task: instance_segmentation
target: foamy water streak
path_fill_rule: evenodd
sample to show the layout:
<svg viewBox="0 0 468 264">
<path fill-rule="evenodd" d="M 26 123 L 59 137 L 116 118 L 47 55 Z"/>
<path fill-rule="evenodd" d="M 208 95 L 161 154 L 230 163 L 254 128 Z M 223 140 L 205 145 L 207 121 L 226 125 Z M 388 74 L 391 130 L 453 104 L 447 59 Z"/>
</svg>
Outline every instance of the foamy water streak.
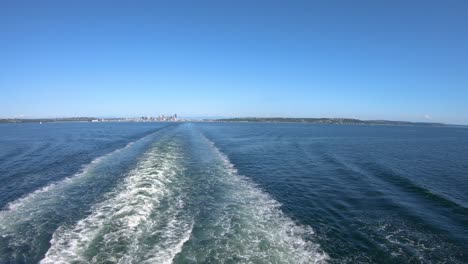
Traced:
<svg viewBox="0 0 468 264">
<path fill-rule="evenodd" d="M 136 143 L 144 143 L 149 141 L 157 132 L 146 136 L 128 144 L 122 148 L 117 149 L 113 151 L 102 156 L 98 157 L 94 159 L 88 164 L 84 165 L 80 172 L 74 175 L 65 178 L 57 182 L 54 182 L 22 197 L 14 201 L 9 203 L 6 207 L 7 211 L 13 211 L 20 208 L 29 206 L 29 203 L 34 202 L 41 194 L 50 192 L 61 187 L 72 183 L 77 180 L 81 177 L 89 176 L 92 171 L 101 163 L 109 159 L 115 158 L 114 156 L 119 154 L 123 152 L 130 147 Z M 43 199 L 40 196 L 39 199 Z"/>
<path fill-rule="evenodd" d="M 62 228 L 55 233 L 51 242 L 51 247 L 41 263 L 67 263 L 71 262 L 94 263 L 110 262 L 115 263 L 171 263 L 173 258 L 181 249 L 184 242 L 189 239 L 193 224 L 192 219 L 184 213 L 184 199 L 179 182 L 184 169 L 179 162 L 183 157 L 179 146 L 176 141 L 169 139 L 164 139 L 155 143 L 153 147 L 144 155 L 134 170 L 129 173 L 122 185 L 108 195 L 108 199 L 96 205 L 92 214 L 79 222 L 71 229 Z"/>
<path fill-rule="evenodd" d="M 130 165 L 132 159 L 152 141 L 159 132 L 155 132 L 103 156 L 97 158 L 83 168 L 81 172 L 55 183 L 48 185 L 12 202 L 6 206 L 6 210 L 0 211 L 0 241 L 2 245 L 0 253 L 0 261 L 17 262 L 36 262 L 38 257 L 47 250 L 45 241 L 48 241 L 53 230 L 59 226 L 62 222 L 72 218 L 92 202 L 109 186 L 118 178 L 123 166 Z"/>
<path fill-rule="evenodd" d="M 217 181 L 215 185 L 222 186 L 222 194 L 217 197 L 218 201 L 210 210 L 205 221 L 198 226 L 200 233 L 209 233 L 209 241 L 204 241 L 210 245 L 203 248 L 197 245 L 198 240 L 187 244 L 187 249 L 185 253 L 185 260 L 197 258 L 195 252 L 203 250 L 207 257 L 198 260 L 219 263 L 223 263 L 227 261 L 232 261 L 236 263 L 325 263 L 329 258 L 327 254 L 321 250 L 319 245 L 310 240 L 314 235 L 313 229 L 308 226 L 297 225 L 280 210 L 280 204 L 269 195 L 264 192 L 249 179 L 240 175 L 226 156 L 208 139 L 204 135 L 200 134 L 201 141 L 205 143 L 217 161 L 213 162 L 217 169 L 212 176 Z M 177 262 L 184 263 L 182 255 Z M 191 250 L 189 247 L 197 248 Z"/>
</svg>

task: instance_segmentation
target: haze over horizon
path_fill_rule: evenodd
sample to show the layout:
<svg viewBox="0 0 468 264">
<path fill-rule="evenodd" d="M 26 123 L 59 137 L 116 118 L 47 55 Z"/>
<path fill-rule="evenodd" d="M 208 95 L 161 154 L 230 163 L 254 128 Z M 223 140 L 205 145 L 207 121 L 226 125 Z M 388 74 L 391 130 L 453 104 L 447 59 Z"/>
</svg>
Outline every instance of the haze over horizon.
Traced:
<svg viewBox="0 0 468 264">
<path fill-rule="evenodd" d="M 394 1 L 387 3 L 371 1 L 277 1 L 196 1 L 155 2 L 107 1 L 80 1 L 75 3 L 59 1 L 1 1 L 0 7 L 0 118 L 70 117 L 75 116 L 120 117 L 177 113 L 181 116 L 258 117 L 334 117 L 468 124 L 468 3 L 464 1 Z"/>
</svg>

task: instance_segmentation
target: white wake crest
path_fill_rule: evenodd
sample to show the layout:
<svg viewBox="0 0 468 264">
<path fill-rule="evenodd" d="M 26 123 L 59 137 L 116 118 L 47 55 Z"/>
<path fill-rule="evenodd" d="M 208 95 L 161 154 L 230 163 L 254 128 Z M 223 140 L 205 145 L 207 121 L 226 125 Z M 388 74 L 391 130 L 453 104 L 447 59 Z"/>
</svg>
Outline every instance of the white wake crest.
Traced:
<svg viewBox="0 0 468 264">
<path fill-rule="evenodd" d="M 281 204 L 260 188 L 248 178 L 239 174 L 226 155 L 217 148 L 214 143 L 202 135 L 204 139 L 210 146 L 212 150 L 222 161 L 226 174 L 220 179 L 226 187 L 226 199 L 222 213 L 216 224 L 223 227 L 223 231 L 216 235 L 220 240 L 227 239 L 218 243 L 224 246 L 223 254 L 213 258 L 219 260 L 230 260 L 241 263 L 326 263 L 330 257 L 321 249 L 319 244 L 310 240 L 314 237 L 314 230 L 309 226 L 298 225 L 280 210 Z"/>
<path fill-rule="evenodd" d="M 137 140 L 129 143 L 125 146 L 121 148 L 115 150 L 104 155 L 96 158 L 92 160 L 89 164 L 84 165 L 79 173 L 73 175 L 65 178 L 59 181 L 51 183 L 24 196 L 10 203 L 6 206 L 6 210 L 2 212 L 6 213 L 18 210 L 26 210 L 31 207 L 31 203 L 38 201 L 42 201 L 47 200 L 46 197 L 50 193 L 59 190 L 80 180 L 80 178 L 90 176 L 91 172 L 99 165 L 107 160 L 115 159 L 115 157 L 126 150 L 130 148 L 135 144 L 148 142 L 158 131 Z M 0 217 L 1 220 L 1 214 Z"/>
<path fill-rule="evenodd" d="M 5 209 L 0 211 L 0 241 L 10 250 L 2 252 L 2 258 L 13 260 L 18 259 L 25 259 L 33 262 L 37 255 L 42 254 L 44 239 L 48 236 L 51 228 L 55 229 L 59 222 L 68 219 L 75 213 L 92 203 L 94 198 L 99 193 L 97 185 L 103 182 L 107 183 L 118 177 L 120 172 L 114 168 L 121 163 L 127 163 L 143 149 L 150 143 L 159 132 L 158 131 L 128 144 L 124 147 L 97 158 L 83 167 L 81 172 L 46 186 L 24 196 L 8 204 Z M 88 193 L 81 192 L 82 185 L 91 189 Z"/>
<path fill-rule="evenodd" d="M 153 147 L 141 158 L 136 167 L 114 191 L 108 194 L 107 199 L 95 206 L 92 213 L 72 227 L 62 227 L 55 232 L 51 241 L 51 246 L 41 263 L 141 263 L 170 263 L 174 257 L 181 249 L 184 242 L 189 239 L 193 224 L 191 220 L 184 216 L 183 211 L 185 205 L 177 184 L 177 179 L 183 172 L 183 167 L 180 163 L 183 157 L 179 146 L 173 141 L 161 141 L 155 143 Z"/>
</svg>

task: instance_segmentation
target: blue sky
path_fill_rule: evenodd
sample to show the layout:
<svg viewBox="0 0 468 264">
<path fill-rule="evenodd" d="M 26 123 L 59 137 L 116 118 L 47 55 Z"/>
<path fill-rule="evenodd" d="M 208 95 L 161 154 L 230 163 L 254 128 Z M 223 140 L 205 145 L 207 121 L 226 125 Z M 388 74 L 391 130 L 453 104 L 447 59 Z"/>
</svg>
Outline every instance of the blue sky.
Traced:
<svg viewBox="0 0 468 264">
<path fill-rule="evenodd" d="M 248 116 L 345 117 L 440 122 L 468 124 L 468 1 L 208 1 L 19 1 L 5 0 L 0 2 L 0 117 L 119 116 L 133 116 L 177 113 L 186 116 Z"/>
</svg>

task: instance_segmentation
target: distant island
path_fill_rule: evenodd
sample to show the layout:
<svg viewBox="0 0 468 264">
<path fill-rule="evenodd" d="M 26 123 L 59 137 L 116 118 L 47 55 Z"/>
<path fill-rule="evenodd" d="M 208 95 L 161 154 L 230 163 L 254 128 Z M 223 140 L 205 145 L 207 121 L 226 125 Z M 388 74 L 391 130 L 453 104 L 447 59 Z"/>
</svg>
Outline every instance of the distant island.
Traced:
<svg viewBox="0 0 468 264">
<path fill-rule="evenodd" d="M 91 122 L 95 120 L 97 120 L 97 118 L 91 117 L 70 117 L 68 118 L 6 118 L 0 119 L 0 123 L 39 123 L 44 122 L 42 123 L 49 122 Z"/>
<path fill-rule="evenodd" d="M 52 118 L 39 118 L 35 119 L 11 118 L 0 119 L 0 123 L 39 123 L 62 122 L 254 122 L 277 123 L 300 123 L 323 124 L 338 124 L 361 125 L 399 125 L 422 126 L 446 126 L 446 124 L 440 123 L 418 122 L 399 121 L 379 120 L 364 120 L 349 118 L 294 118 L 274 117 L 270 118 L 260 117 L 225 118 L 215 119 L 204 119 L 200 120 L 184 119 L 180 119 L 175 115 L 173 116 L 143 117 L 133 118 L 107 118 L 85 117 Z"/>
<path fill-rule="evenodd" d="M 127 118 L 108 118 L 86 117 L 76 117 L 54 118 L 6 118 L 0 119 L 0 123 L 39 123 L 62 122 L 169 122 L 186 121 L 188 120 L 178 118 L 177 114 L 172 115 L 147 116 Z"/>
<path fill-rule="evenodd" d="M 233 122 L 267 122 L 274 123 L 278 122 L 283 123 L 302 123 L 325 124 L 342 124 L 365 125 L 402 125 L 425 126 L 444 126 L 447 124 L 440 123 L 418 122 L 399 121 L 379 120 L 364 120 L 349 118 L 291 118 L 275 117 L 271 118 L 251 117 L 247 117 L 243 118 L 228 118 L 207 120 L 204 121 Z"/>
</svg>

